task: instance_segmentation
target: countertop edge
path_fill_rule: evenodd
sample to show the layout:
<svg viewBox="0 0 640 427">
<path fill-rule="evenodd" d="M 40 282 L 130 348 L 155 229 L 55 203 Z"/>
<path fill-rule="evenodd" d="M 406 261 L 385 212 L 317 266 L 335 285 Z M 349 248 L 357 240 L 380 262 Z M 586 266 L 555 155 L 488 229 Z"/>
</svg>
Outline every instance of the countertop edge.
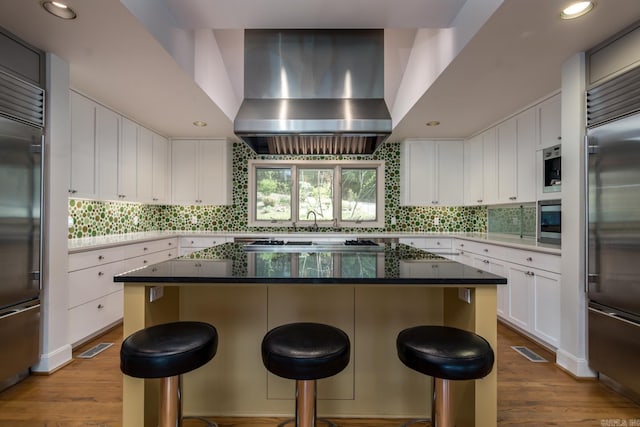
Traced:
<svg viewBox="0 0 640 427">
<path fill-rule="evenodd" d="M 392 232 L 386 233 L 282 233 L 248 232 L 162 231 L 153 231 L 115 235 L 109 235 L 78 239 L 70 239 L 68 245 L 68 253 L 71 254 L 125 245 L 170 238 L 191 237 L 216 237 L 239 238 L 263 238 L 267 235 L 285 239 L 306 239 L 311 238 L 324 239 L 383 238 L 456 238 L 465 240 L 498 245 L 512 248 L 556 255 L 561 255 L 561 249 L 552 245 L 538 243 L 533 239 L 519 239 L 510 235 L 486 233 L 464 233 L 424 232 L 410 233 L 406 232 L 396 233 Z"/>
</svg>

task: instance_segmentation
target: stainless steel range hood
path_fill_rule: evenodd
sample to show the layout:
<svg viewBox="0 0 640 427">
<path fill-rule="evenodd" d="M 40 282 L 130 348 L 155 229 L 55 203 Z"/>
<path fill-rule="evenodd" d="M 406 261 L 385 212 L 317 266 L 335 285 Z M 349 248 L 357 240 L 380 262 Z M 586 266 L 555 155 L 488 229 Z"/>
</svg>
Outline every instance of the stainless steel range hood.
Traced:
<svg viewBox="0 0 640 427">
<path fill-rule="evenodd" d="M 384 30 L 245 30 L 245 98 L 234 122 L 235 133 L 259 154 L 371 154 L 391 133 L 391 118 L 384 100 Z"/>
</svg>

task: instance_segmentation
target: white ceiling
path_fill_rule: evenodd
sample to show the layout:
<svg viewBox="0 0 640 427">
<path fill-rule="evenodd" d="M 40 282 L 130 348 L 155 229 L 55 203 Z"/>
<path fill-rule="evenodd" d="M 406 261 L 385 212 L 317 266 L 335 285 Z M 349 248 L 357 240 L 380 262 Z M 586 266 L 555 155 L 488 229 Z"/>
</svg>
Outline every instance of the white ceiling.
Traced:
<svg viewBox="0 0 640 427">
<path fill-rule="evenodd" d="M 173 137 L 211 137 L 232 136 L 233 117 L 242 98 L 242 29 L 250 28 L 385 28 L 385 97 L 392 113 L 394 128 L 391 141 L 406 137 L 466 137 L 483 129 L 519 109 L 559 89 L 561 64 L 577 52 L 586 50 L 640 19 L 640 0 L 601 0 L 589 15 L 574 21 L 561 21 L 557 15 L 568 0 L 264 0 L 68 0 L 79 16 L 74 21 L 63 21 L 44 12 L 38 0 L 0 0 L 0 25 L 38 48 L 55 53 L 70 64 L 71 86 L 166 136 Z M 442 45 L 443 40 L 460 49 L 451 49 L 449 58 L 435 52 L 431 60 L 427 48 Z M 194 42 L 205 39 L 205 46 L 214 46 L 217 54 L 205 59 Z M 210 126 L 198 129 L 191 124 L 195 120 L 206 120 Z M 441 126 L 429 128 L 424 125 L 429 120 L 440 120 Z M 495 10 L 486 20 L 478 11 Z M 210 75 L 203 75 L 201 70 L 211 70 Z"/>
</svg>

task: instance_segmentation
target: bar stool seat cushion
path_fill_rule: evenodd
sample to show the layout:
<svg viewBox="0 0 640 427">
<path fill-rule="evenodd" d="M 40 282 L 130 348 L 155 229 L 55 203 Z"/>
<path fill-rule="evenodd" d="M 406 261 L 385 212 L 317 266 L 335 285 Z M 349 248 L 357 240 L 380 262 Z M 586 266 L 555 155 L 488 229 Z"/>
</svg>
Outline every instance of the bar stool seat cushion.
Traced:
<svg viewBox="0 0 640 427">
<path fill-rule="evenodd" d="M 299 380 L 314 380 L 332 376 L 342 371 L 349 364 L 350 350 L 350 344 L 348 336 L 341 330 L 332 326 L 322 324 L 301 322 L 283 325 L 273 329 L 266 334 L 262 343 L 262 357 L 265 368 L 274 374 L 284 378 Z"/>
<path fill-rule="evenodd" d="M 481 378 L 491 372 L 494 361 L 494 354 L 489 343 L 483 338 L 475 333 L 447 326 L 425 326 L 412 327 L 404 330 L 397 336 L 397 350 L 400 360 L 409 368 L 430 376 L 450 380 L 469 380 Z"/>
<path fill-rule="evenodd" d="M 193 370 L 205 364 L 213 358 L 217 351 L 218 339 L 217 329 L 208 323 L 189 321 L 180 321 L 152 326 L 133 333 L 123 341 L 120 354 L 121 358 L 121 371 L 130 376 L 140 378 L 159 378 L 176 376 Z"/>
</svg>

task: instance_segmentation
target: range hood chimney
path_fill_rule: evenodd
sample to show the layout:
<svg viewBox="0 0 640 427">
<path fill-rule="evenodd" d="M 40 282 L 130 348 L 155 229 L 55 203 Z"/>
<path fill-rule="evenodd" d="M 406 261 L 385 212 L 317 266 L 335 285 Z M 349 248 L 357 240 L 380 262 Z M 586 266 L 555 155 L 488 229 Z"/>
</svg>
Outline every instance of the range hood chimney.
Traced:
<svg viewBox="0 0 640 427">
<path fill-rule="evenodd" d="M 346 30 L 302 29 L 298 30 L 245 30 L 244 99 L 234 122 L 234 132 L 259 154 L 371 154 L 391 133 L 391 118 L 384 100 L 384 30 Z"/>
</svg>

